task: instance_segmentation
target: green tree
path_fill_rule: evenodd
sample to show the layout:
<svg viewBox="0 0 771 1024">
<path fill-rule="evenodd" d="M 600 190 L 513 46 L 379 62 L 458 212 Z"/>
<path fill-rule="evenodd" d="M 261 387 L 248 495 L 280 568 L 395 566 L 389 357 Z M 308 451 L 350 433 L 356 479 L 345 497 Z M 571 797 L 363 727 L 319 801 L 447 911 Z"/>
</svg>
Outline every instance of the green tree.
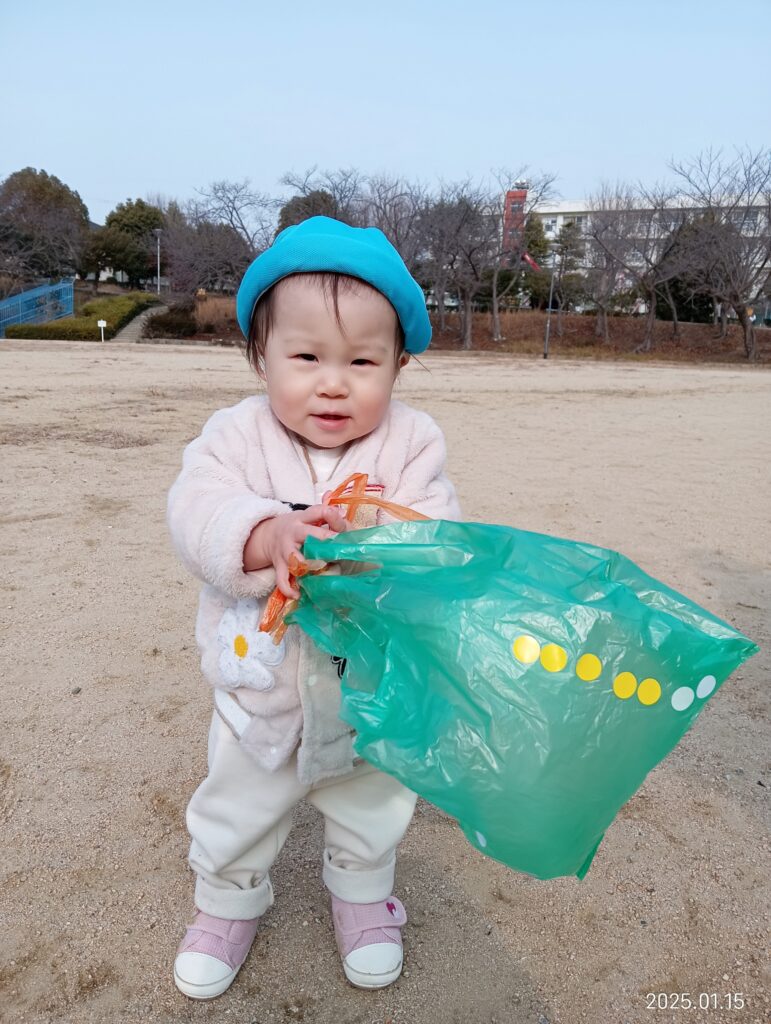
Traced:
<svg viewBox="0 0 771 1024">
<path fill-rule="evenodd" d="M 584 254 L 584 242 L 580 226 L 571 220 L 566 222 L 561 228 L 553 247 L 557 260 L 557 264 L 563 274 L 571 273 L 577 270 Z"/>
<path fill-rule="evenodd" d="M 535 261 L 539 263 L 546 258 L 550 250 L 549 243 L 544 232 L 542 220 L 539 216 L 532 214 L 526 221 L 524 234 L 525 244 L 525 250 Z"/>
<path fill-rule="evenodd" d="M 523 274 L 522 292 L 527 296 L 531 309 L 543 309 L 547 308 L 550 288 L 551 268 L 544 263 L 540 272 L 529 269 Z"/>
<path fill-rule="evenodd" d="M 30 283 L 41 278 L 57 278 L 74 274 L 85 246 L 89 226 L 88 211 L 80 196 L 56 177 L 43 170 L 27 167 L 8 176 L 0 185 L 0 270 L 16 281 Z"/>
<path fill-rule="evenodd" d="M 553 251 L 556 264 L 556 272 L 553 291 L 553 301 L 557 308 L 557 333 L 560 337 L 563 332 L 562 314 L 578 301 L 582 291 L 582 279 L 578 271 L 584 255 L 585 247 L 580 226 L 574 221 L 570 220 L 563 224 L 555 241 Z"/>
<path fill-rule="evenodd" d="M 475 299 L 475 304 L 486 310 L 492 307 L 493 276 L 497 274 L 497 292 L 500 297 L 505 297 L 522 289 L 528 274 L 539 276 L 537 272 L 528 269 L 529 265 L 521 258 L 525 252 L 539 264 L 545 259 L 549 251 L 549 245 L 544 232 L 541 219 L 532 212 L 525 222 L 521 247 L 514 255 L 514 259 L 520 259 L 519 265 L 500 269 L 494 267 L 486 268 L 482 275 L 482 285 Z M 533 290 L 538 290 L 539 285 L 529 281 L 529 285 Z"/>
<path fill-rule="evenodd" d="M 678 322 L 712 323 L 714 315 L 714 303 L 711 295 L 702 288 L 703 283 L 699 275 L 699 245 L 705 224 L 713 227 L 714 221 L 707 217 L 698 216 L 679 226 L 674 233 L 670 250 L 670 258 L 678 271 L 671 279 L 663 282 L 656 299 L 656 318 L 673 323 L 673 335 L 678 336 Z"/>
<path fill-rule="evenodd" d="M 99 238 L 95 240 L 96 251 L 100 252 L 105 260 L 105 265 L 109 265 L 116 271 L 122 271 L 127 275 L 130 287 L 139 287 L 141 283 L 156 272 L 156 244 L 155 229 L 164 227 L 164 216 L 160 209 L 140 199 L 135 200 L 127 199 L 124 203 L 120 203 L 107 217 Z"/>
<path fill-rule="evenodd" d="M 528 298 L 532 309 L 540 309 L 545 307 L 548 301 L 551 268 L 548 264 L 550 247 L 543 228 L 542 219 L 533 213 L 526 221 L 524 234 L 525 240 L 525 250 L 541 268 L 540 272 L 528 267 L 521 272 L 521 290 Z"/>
<path fill-rule="evenodd" d="M 132 200 L 128 198 L 124 203 L 120 203 L 106 218 L 105 226 L 114 228 L 139 240 L 143 239 L 152 233 L 154 229 L 164 227 L 163 211 L 141 199 Z"/>
<path fill-rule="evenodd" d="M 101 271 L 111 265 L 111 254 L 107 251 L 105 243 L 105 228 L 98 227 L 89 232 L 86 243 L 82 251 L 78 265 L 78 273 L 84 281 L 90 273 L 94 275 L 93 284 L 94 293 L 98 292 L 99 279 Z"/>
<path fill-rule="evenodd" d="M 714 319 L 714 303 L 710 296 L 696 290 L 686 276 L 678 276 L 666 285 L 668 294 L 657 294 L 656 313 L 657 319 L 675 322 L 688 322 L 706 324 L 712 323 Z"/>
<path fill-rule="evenodd" d="M 492 309 L 493 278 L 497 268 L 490 267 L 483 270 L 481 284 L 478 292 L 475 297 L 475 308 L 486 311 Z M 522 271 L 518 268 L 502 268 L 497 270 L 498 295 L 504 297 L 508 300 L 512 287 L 516 288 L 516 282 L 522 277 Z"/>
<path fill-rule="evenodd" d="M 287 227 L 297 224 L 313 216 L 326 216 L 338 219 L 337 205 L 333 196 L 325 190 L 314 190 L 305 195 L 298 195 L 291 198 L 280 210 L 278 225 L 278 233 Z"/>
</svg>

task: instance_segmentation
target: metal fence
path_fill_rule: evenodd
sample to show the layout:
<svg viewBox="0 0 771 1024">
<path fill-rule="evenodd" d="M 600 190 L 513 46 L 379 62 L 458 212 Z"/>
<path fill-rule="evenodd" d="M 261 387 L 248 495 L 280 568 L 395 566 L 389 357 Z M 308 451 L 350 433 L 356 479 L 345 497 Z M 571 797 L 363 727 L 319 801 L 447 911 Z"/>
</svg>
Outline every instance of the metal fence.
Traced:
<svg viewBox="0 0 771 1024">
<path fill-rule="evenodd" d="M 73 300 L 74 294 L 73 281 L 52 285 L 41 286 L 0 301 L 0 338 L 4 338 L 6 328 L 13 324 L 42 323 L 73 315 Z"/>
</svg>

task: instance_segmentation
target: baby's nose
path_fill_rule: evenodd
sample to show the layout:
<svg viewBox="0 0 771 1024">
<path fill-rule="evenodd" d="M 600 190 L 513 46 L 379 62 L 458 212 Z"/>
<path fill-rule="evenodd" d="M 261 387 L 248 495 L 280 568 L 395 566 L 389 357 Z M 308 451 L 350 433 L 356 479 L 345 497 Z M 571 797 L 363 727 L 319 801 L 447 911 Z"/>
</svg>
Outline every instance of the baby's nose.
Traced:
<svg viewBox="0 0 771 1024">
<path fill-rule="evenodd" d="M 324 373 L 319 381 L 318 388 L 318 393 L 326 397 L 339 397 L 347 395 L 348 391 L 348 387 L 344 373 L 333 370 L 329 370 Z"/>
</svg>

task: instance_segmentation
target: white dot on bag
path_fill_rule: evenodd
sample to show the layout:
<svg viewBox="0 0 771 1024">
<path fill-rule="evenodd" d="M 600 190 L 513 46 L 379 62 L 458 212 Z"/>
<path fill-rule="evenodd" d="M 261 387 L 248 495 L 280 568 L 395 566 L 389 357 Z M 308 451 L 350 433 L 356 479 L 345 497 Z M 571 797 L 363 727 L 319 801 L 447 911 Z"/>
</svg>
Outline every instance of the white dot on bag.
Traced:
<svg viewBox="0 0 771 1024">
<path fill-rule="evenodd" d="M 716 678 L 711 675 L 707 675 L 701 680 L 697 686 L 696 691 L 697 696 L 702 699 L 708 696 L 714 690 L 716 683 Z"/>
<path fill-rule="evenodd" d="M 478 842 L 481 847 L 486 847 L 487 841 L 484 835 L 477 831 L 475 834 Z"/>
<path fill-rule="evenodd" d="M 681 711 L 686 709 L 690 706 L 694 699 L 694 691 L 688 687 L 680 687 L 672 694 L 671 701 L 672 707 L 677 711 Z"/>
<path fill-rule="evenodd" d="M 277 752 L 277 748 L 274 746 L 273 745 L 270 749 L 271 754 L 275 754 Z"/>
<path fill-rule="evenodd" d="M 318 681 L 318 677 L 316 675 L 312 675 L 307 678 L 307 685 L 310 687 L 314 686 Z"/>
</svg>

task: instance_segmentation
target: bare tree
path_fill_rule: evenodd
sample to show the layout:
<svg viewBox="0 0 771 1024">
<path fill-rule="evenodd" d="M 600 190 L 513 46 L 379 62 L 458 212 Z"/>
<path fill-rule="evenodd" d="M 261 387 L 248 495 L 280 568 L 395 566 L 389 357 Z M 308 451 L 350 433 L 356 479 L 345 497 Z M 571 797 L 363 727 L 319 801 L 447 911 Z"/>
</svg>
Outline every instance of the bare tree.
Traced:
<svg viewBox="0 0 771 1024">
<path fill-rule="evenodd" d="M 457 212 L 452 186 L 441 185 L 438 195 L 425 197 L 419 209 L 416 222 L 416 227 L 422 254 L 422 267 L 427 280 L 431 282 L 432 289 L 437 305 L 440 332 L 446 329 L 445 297 L 450 283 L 451 268 L 457 258 L 456 234 Z"/>
<path fill-rule="evenodd" d="M 745 353 L 748 359 L 757 361 L 758 355 L 754 324 L 749 308 L 769 286 L 771 270 L 771 150 L 736 150 L 735 158 L 725 159 L 720 151 L 707 150 L 691 160 L 670 165 L 681 181 L 683 194 L 698 213 L 689 233 L 694 264 L 693 276 L 705 293 L 721 304 L 723 317 L 728 306 L 733 307 L 743 331 Z"/>
<path fill-rule="evenodd" d="M 602 246 L 592 232 L 587 239 L 582 269 L 583 275 L 583 289 L 586 296 L 596 309 L 595 335 L 602 338 L 607 344 L 610 340 L 608 319 L 613 305 L 613 297 L 619 289 L 623 268 L 610 249 Z M 602 211 L 592 215 L 593 230 L 602 233 L 604 229 L 604 216 Z"/>
<path fill-rule="evenodd" d="M 332 217 L 354 226 L 374 226 L 382 231 L 398 251 L 412 273 L 417 269 L 421 255 L 421 241 L 418 226 L 422 205 L 428 192 L 425 186 L 383 174 L 364 176 L 354 169 L 318 173 L 315 167 L 301 175 L 289 173 L 282 176 L 281 183 L 294 189 L 296 193 L 282 205 L 279 221 L 280 229 L 312 216 L 321 215 Z"/>
<path fill-rule="evenodd" d="M 328 192 L 334 198 L 335 218 L 354 226 L 366 226 L 366 202 L 364 198 L 364 176 L 356 169 L 352 168 L 335 171 L 317 172 L 316 165 L 303 174 L 288 172 L 281 177 L 280 183 L 293 189 L 297 195 L 306 196 L 315 191 Z"/>
<path fill-rule="evenodd" d="M 276 233 L 276 216 L 282 201 L 251 189 L 248 179 L 240 182 L 222 180 L 211 183 L 208 187 L 197 190 L 202 202 L 206 217 L 210 222 L 226 224 L 241 237 L 246 244 L 252 258 L 270 246 Z"/>
<path fill-rule="evenodd" d="M 252 258 L 252 253 L 244 237 L 228 223 L 211 220 L 206 204 L 195 199 L 181 206 L 174 202 L 169 203 L 165 211 L 165 224 L 163 238 L 164 255 L 175 290 L 191 294 L 199 288 L 218 291 L 235 291 L 241 277 Z"/>
<path fill-rule="evenodd" d="M 654 331 L 657 293 L 664 284 L 681 272 L 682 267 L 674 257 L 674 237 L 687 216 L 675 191 L 664 187 L 622 186 L 611 187 L 606 185 L 591 201 L 592 214 L 587 233 L 594 245 L 605 252 L 609 265 L 615 265 L 622 271 L 626 281 L 646 297 L 647 311 L 644 340 L 637 350 L 651 351 Z"/>
<path fill-rule="evenodd" d="M 382 174 L 365 178 L 366 190 L 363 196 L 368 224 L 381 230 L 398 251 L 411 273 L 416 272 L 423 256 L 424 245 L 420 230 L 421 212 L 429 194 L 427 186 Z"/>
<path fill-rule="evenodd" d="M 464 349 L 472 348 L 473 303 L 484 282 L 485 272 L 491 268 L 498 249 L 497 224 L 494 211 L 491 207 L 487 190 L 484 186 L 472 184 L 468 180 L 452 185 L 442 184 L 439 199 L 423 211 L 424 238 L 429 239 L 429 264 L 433 272 L 434 280 L 441 283 L 435 293 L 441 309 L 444 304 L 444 294 L 448 281 L 455 289 L 460 299 L 462 312 L 462 344 Z"/>
</svg>

